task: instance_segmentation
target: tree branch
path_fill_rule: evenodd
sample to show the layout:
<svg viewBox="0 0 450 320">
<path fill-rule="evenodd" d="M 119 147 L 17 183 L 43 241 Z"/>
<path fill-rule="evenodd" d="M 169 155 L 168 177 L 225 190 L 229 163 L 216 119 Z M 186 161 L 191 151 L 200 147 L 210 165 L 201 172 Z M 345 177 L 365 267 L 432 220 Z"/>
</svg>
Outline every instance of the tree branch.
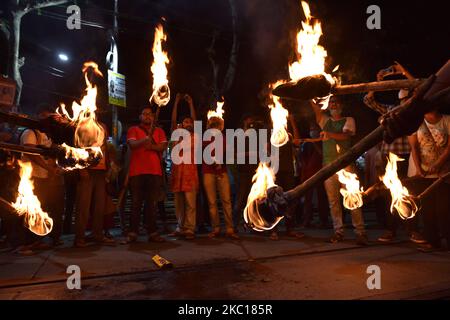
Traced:
<svg viewBox="0 0 450 320">
<path fill-rule="evenodd" d="M 27 13 L 34 10 L 45 8 L 47 7 L 60 5 L 66 3 L 70 1 L 68 0 L 47 0 L 42 2 L 36 1 L 35 1 L 32 3 L 28 2 L 26 6 L 23 11 L 25 12 L 23 13 Z"/>
<path fill-rule="evenodd" d="M 7 41 L 9 41 L 10 37 L 10 28 L 9 30 L 8 24 L 6 19 L 0 19 L 0 32 L 4 34 L 6 38 Z"/>
<path fill-rule="evenodd" d="M 232 22 L 233 30 L 233 42 L 230 54 L 229 63 L 227 71 L 225 75 L 222 87 L 219 94 L 223 95 L 230 89 L 232 85 L 234 80 L 237 63 L 237 58 L 239 47 L 239 43 L 237 31 L 238 30 L 237 21 L 238 20 L 236 7 L 235 0 L 228 0 L 231 11 Z"/>
</svg>

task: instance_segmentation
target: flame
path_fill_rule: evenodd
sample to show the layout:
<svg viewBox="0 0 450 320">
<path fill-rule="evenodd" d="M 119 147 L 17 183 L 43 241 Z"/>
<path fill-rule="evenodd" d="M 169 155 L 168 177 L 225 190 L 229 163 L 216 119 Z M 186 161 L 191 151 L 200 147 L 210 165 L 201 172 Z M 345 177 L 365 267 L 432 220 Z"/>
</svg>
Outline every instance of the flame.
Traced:
<svg viewBox="0 0 450 320">
<path fill-rule="evenodd" d="M 350 210 L 354 210 L 359 208 L 363 206 L 363 188 L 359 186 L 361 185 L 356 174 L 349 172 L 344 169 L 343 169 L 338 172 L 337 173 L 341 184 L 345 185 L 345 188 L 341 188 L 340 191 L 343 197 L 343 201 L 344 207 Z"/>
<path fill-rule="evenodd" d="M 282 105 L 279 97 L 274 96 L 270 93 L 270 98 L 273 102 L 269 105 L 271 118 L 273 126 L 272 134 L 270 140 L 272 145 L 276 147 L 280 147 L 284 145 L 288 142 L 289 138 L 287 131 L 287 118 L 289 114 L 287 109 L 285 109 Z M 286 82 L 282 81 L 279 81 L 269 86 L 273 89 L 279 85 Z"/>
<path fill-rule="evenodd" d="M 271 230 L 274 227 L 280 222 L 283 217 L 277 217 L 273 224 L 268 223 L 259 213 L 258 208 L 258 201 L 264 199 L 267 194 L 267 189 L 276 186 L 275 181 L 275 175 L 272 169 L 265 163 L 260 163 L 256 172 L 252 180 L 253 184 L 247 199 L 247 204 L 245 208 L 243 213 L 245 222 L 251 226 L 254 230 L 259 231 Z"/>
<path fill-rule="evenodd" d="M 42 210 L 40 201 L 34 193 L 34 186 L 31 180 L 32 170 L 32 166 L 30 162 L 25 162 L 19 161 L 21 178 L 18 189 L 18 195 L 15 203 L 11 204 L 20 215 L 25 215 L 25 224 L 28 229 L 39 236 L 44 236 L 51 232 L 53 225 L 53 220 L 49 217 L 47 213 Z"/>
<path fill-rule="evenodd" d="M 159 107 L 164 106 L 168 104 L 170 100 L 170 91 L 168 79 L 168 71 L 166 65 L 169 64 L 169 59 L 167 53 L 163 51 L 162 46 L 162 42 L 166 41 L 167 37 L 165 33 L 161 24 L 159 24 L 155 29 L 155 33 L 153 47 L 152 51 L 154 59 L 153 63 L 151 67 L 151 71 L 153 76 L 153 91 L 152 95 L 149 100 L 155 102 Z"/>
<path fill-rule="evenodd" d="M 298 60 L 289 65 L 289 72 L 291 81 L 297 81 L 304 77 L 322 74 L 332 84 L 336 83 L 331 75 L 325 72 L 325 60 L 327 56 L 327 52 L 323 46 L 319 45 L 319 41 L 323 33 L 320 21 L 316 19 L 313 24 L 310 9 L 308 3 L 302 0 L 301 4 L 307 21 L 302 21 L 302 29 L 296 34 L 297 46 Z M 322 109 L 327 109 L 330 95 L 320 99 L 320 103 L 323 104 Z"/>
<path fill-rule="evenodd" d="M 83 67 L 82 71 L 84 74 L 86 85 L 86 93 L 79 105 L 75 100 L 72 104 L 72 117 L 68 112 L 64 104 L 61 104 L 60 108 L 57 109 L 57 113 L 68 118 L 73 124 L 76 124 L 76 128 L 74 140 L 75 146 L 79 148 L 94 147 L 100 147 L 103 143 L 105 136 L 105 132 L 102 126 L 97 122 L 96 115 L 96 109 L 97 87 L 93 86 L 89 80 L 87 74 L 88 68 L 93 68 L 94 73 L 100 76 L 103 76 L 99 70 L 97 64 L 93 62 L 86 62 Z"/>
<path fill-rule="evenodd" d="M 90 159 L 102 157 L 102 152 L 100 147 L 82 148 L 77 148 L 71 147 L 64 143 L 60 146 L 65 149 L 65 158 L 70 159 L 74 161 L 74 165 L 69 167 L 60 165 L 60 167 L 67 171 L 70 171 L 78 169 L 84 169 L 91 165 Z M 58 165 L 58 159 L 57 162 Z"/>
<path fill-rule="evenodd" d="M 207 116 L 208 119 L 215 117 L 219 118 L 223 120 L 223 115 L 225 111 L 223 109 L 224 101 L 222 102 L 217 102 L 217 105 L 216 110 L 212 110 L 208 111 Z"/>
<path fill-rule="evenodd" d="M 398 177 L 397 170 L 397 161 L 405 161 L 392 153 L 390 152 L 385 174 L 381 179 L 385 185 L 390 191 L 392 199 L 390 209 L 393 214 L 395 209 L 402 219 L 409 219 L 414 217 L 418 210 L 418 206 L 410 195 L 408 189 L 402 185 L 401 181 Z"/>
</svg>

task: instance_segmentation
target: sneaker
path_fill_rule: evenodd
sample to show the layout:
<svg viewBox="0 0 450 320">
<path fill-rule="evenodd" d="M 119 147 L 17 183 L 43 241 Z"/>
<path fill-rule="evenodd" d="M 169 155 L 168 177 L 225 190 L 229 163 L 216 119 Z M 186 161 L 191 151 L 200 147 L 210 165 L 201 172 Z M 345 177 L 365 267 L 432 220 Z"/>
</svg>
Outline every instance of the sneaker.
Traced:
<svg viewBox="0 0 450 320">
<path fill-rule="evenodd" d="M 356 244 L 362 246 L 368 246 L 369 244 L 368 238 L 366 234 L 359 234 L 358 236 L 357 234 L 356 240 Z"/>
<path fill-rule="evenodd" d="M 382 242 L 386 242 L 384 243 L 391 242 L 395 239 L 395 237 L 392 231 L 386 231 L 383 235 L 378 238 L 377 241 Z"/>
<path fill-rule="evenodd" d="M 427 242 L 420 233 L 416 232 L 412 232 L 410 236 L 410 241 L 413 241 L 411 242 L 419 244 L 423 244 L 427 243 Z"/>
<path fill-rule="evenodd" d="M 335 233 L 329 240 L 330 243 L 335 243 L 343 241 L 344 239 L 343 235 L 339 233 Z"/>
</svg>

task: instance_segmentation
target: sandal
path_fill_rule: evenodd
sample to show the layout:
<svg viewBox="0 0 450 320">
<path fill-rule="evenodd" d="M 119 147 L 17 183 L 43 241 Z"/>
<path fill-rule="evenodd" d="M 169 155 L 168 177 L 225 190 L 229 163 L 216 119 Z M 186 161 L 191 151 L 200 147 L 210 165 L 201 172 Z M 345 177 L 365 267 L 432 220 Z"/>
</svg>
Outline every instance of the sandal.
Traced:
<svg viewBox="0 0 450 320">
<path fill-rule="evenodd" d="M 301 239 L 305 237 L 305 234 L 301 232 L 289 231 L 291 232 L 287 232 L 287 236 L 292 238 Z"/>
<path fill-rule="evenodd" d="M 148 242 L 152 242 L 161 243 L 166 241 L 165 239 L 160 236 L 161 235 L 156 234 L 156 235 L 149 236 L 148 241 Z"/>
<path fill-rule="evenodd" d="M 234 240 L 238 240 L 241 238 L 236 234 L 238 233 L 232 232 L 228 233 L 226 233 L 226 237 Z"/>
<path fill-rule="evenodd" d="M 219 232 L 217 231 L 212 231 L 214 232 L 211 232 L 208 234 L 208 238 L 213 239 L 211 238 L 216 238 L 219 234 Z"/>
</svg>

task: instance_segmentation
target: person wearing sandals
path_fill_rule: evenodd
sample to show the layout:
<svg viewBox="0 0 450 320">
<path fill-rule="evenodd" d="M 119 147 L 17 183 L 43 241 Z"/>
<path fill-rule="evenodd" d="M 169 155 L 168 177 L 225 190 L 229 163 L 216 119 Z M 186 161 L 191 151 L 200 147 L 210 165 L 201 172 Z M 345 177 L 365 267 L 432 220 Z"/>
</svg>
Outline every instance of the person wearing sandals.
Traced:
<svg viewBox="0 0 450 320">
<path fill-rule="evenodd" d="M 211 219 L 212 231 L 208 235 L 209 238 L 214 238 L 220 235 L 220 221 L 217 203 L 217 196 L 216 192 L 218 191 L 222 205 L 223 213 L 226 226 L 226 237 L 237 240 L 239 238 L 234 229 L 232 213 L 231 192 L 230 182 L 226 166 L 224 163 L 223 159 L 225 159 L 224 152 L 222 152 L 222 162 L 219 160 L 221 157 L 215 152 L 219 150 L 213 150 L 211 156 L 216 159 L 213 164 L 208 164 L 204 161 L 202 165 L 203 178 L 203 182 L 208 203 L 210 218 Z M 216 129 L 217 134 L 210 142 L 204 142 L 203 145 L 206 149 L 214 140 L 213 139 L 223 139 L 223 151 L 226 147 L 226 142 L 225 137 L 222 133 L 224 129 L 224 119 L 217 117 L 211 117 L 207 123 L 207 129 Z"/>
<path fill-rule="evenodd" d="M 199 182 L 197 169 L 197 165 L 194 161 L 195 146 L 194 125 L 196 118 L 195 110 L 192 99 L 189 95 L 185 95 L 177 94 L 174 107 L 172 113 L 172 133 L 177 129 L 177 119 L 178 105 L 183 98 L 190 107 L 190 115 L 183 117 L 181 125 L 179 127 L 189 132 L 189 139 L 185 140 L 173 141 L 172 147 L 178 145 L 182 147 L 179 153 L 171 153 L 172 161 L 171 188 L 175 198 L 175 207 L 177 222 L 177 229 L 170 235 L 175 236 L 184 236 L 186 240 L 191 240 L 195 238 L 196 216 L 196 209 L 197 195 L 199 187 Z"/>
<path fill-rule="evenodd" d="M 424 121 L 415 134 L 408 137 L 412 150 L 413 162 L 410 166 L 408 176 L 419 176 L 420 178 L 416 180 L 411 188 L 414 195 L 419 194 L 432 184 L 438 177 L 450 172 L 450 115 L 443 115 L 437 111 L 428 112 L 424 117 Z M 449 207 L 450 185 L 447 181 L 422 200 L 422 204 L 417 214 L 423 216 L 424 232 L 424 236 L 427 243 L 420 245 L 419 250 L 427 252 L 438 250 L 441 248 L 441 236 L 446 240 L 447 250 L 450 250 L 450 212 Z"/>
<path fill-rule="evenodd" d="M 343 109 L 341 98 L 337 96 L 332 96 L 329 102 L 328 111 L 321 110 L 321 105 L 310 102 L 315 114 L 316 120 L 322 130 L 321 134 L 323 154 L 323 167 L 337 159 L 344 153 L 351 148 L 351 138 L 355 135 L 356 131 L 355 120 L 351 117 L 345 117 L 342 115 Z M 324 182 L 325 188 L 329 202 L 331 215 L 333 221 L 334 235 L 330 238 L 329 242 L 334 243 L 340 242 L 344 240 L 344 234 L 343 213 L 340 195 L 341 184 L 336 173 Z M 360 208 L 351 211 L 351 215 L 352 221 L 356 235 L 356 244 L 364 246 L 369 244 L 365 227 L 362 209 Z M 354 171 L 353 166 L 349 166 L 346 170 L 350 171 Z"/>
<path fill-rule="evenodd" d="M 92 239 L 96 243 L 102 245 L 115 245 L 115 240 L 108 238 L 104 235 L 104 218 L 107 205 L 107 198 L 106 177 L 109 164 L 109 158 L 107 150 L 107 133 L 106 126 L 102 124 L 105 131 L 105 138 L 101 147 L 103 156 L 97 165 L 85 169 L 79 170 L 79 179 L 77 187 L 77 209 L 75 223 L 75 234 L 74 247 L 82 248 L 87 246 L 85 233 L 89 222 L 89 217 L 91 217 L 92 224 L 91 229 L 91 236 L 87 239 Z"/>
<path fill-rule="evenodd" d="M 129 129 L 127 135 L 127 142 L 131 150 L 131 155 L 129 169 L 129 182 L 132 198 L 132 208 L 130 226 L 127 241 L 132 242 L 136 241 L 138 236 L 140 221 L 140 215 L 144 201 L 146 201 L 145 210 L 148 238 L 148 242 L 163 242 L 166 240 L 160 236 L 157 231 L 156 218 L 156 204 L 159 199 L 159 193 L 162 187 L 162 177 L 163 173 L 161 165 L 161 154 L 167 147 L 167 139 L 164 131 L 160 128 L 155 126 L 150 138 L 149 134 L 154 120 L 154 114 L 151 107 L 144 107 L 140 116 L 140 124 Z"/>
</svg>

